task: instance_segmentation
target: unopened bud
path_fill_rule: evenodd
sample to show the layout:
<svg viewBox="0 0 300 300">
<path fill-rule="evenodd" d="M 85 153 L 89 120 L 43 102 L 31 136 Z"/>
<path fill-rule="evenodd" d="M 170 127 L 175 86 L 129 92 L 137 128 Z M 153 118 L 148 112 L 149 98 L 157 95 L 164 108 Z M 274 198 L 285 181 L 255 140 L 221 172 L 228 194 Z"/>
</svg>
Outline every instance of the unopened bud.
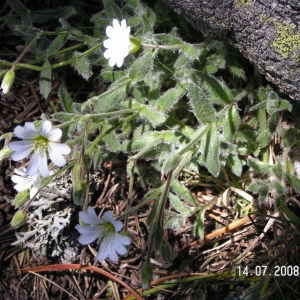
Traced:
<svg viewBox="0 0 300 300">
<path fill-rule="evenodd" d="M 26 218 L 26 214 L 21 210 L 17 211 L 19 212 L 16 212 L 11 222 L 11 226 L 15 228 L 18 228 L 19 227 L 25 222 Z"/>
<path fill-rule="evenodd" d="M 10 156 L 12 156 L 10 155 L 14 152 L 8 148 L 8 146 L 4 147 L 0 152 L 0 160 L 1 160 Z"/>
<path fill-rule="evenodd" d="M 19 192 L 14 200 L 12 204 L 17 208 L 18 208 L 23 204 L 24 204 L 26 200 L 27 200 L 29 195 L 29 191 L 28 190 L 24 190 L 24 191 Z"/>
<path fill-rule="evenodd" d="M 140 49 L 140 45 L 141 45 L 140 41 L 134 37 L 135 36 L 130 35 L 130 40 L 129 53 L 131 53 L 131 54 L 136 52 Z"/>
<path fill-rule="evenodd" d="M 15 76 L 15 72 L 10 70 L 11 71 L 7 71 L 3 79 L 1 87 L 3 91 L 4 94 L 8 93 L 14 81 Z"/>
</svg>

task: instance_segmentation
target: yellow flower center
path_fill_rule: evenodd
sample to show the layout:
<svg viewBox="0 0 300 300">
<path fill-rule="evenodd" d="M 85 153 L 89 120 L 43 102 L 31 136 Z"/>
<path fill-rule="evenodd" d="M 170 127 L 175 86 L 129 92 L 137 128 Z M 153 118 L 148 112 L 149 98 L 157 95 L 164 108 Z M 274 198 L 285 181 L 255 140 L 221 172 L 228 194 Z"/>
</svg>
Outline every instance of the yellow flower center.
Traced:
<svg viewBox="0 0 300 300">
<path fill-rule="evenodd" d="M 38 136 L 35 140 L 34 143 L 33 148 L 35 152 L 37 150 L 42 152 L 47 151 L 48 147 L 48 139 L 46 137 L 42 136 Z"/>
</svg>

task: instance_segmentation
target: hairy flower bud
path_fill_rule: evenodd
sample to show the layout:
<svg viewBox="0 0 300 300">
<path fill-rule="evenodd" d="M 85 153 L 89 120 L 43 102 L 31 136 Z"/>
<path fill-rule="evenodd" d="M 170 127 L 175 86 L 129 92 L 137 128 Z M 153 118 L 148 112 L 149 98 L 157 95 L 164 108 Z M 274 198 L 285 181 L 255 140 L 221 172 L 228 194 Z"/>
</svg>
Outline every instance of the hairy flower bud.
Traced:
<svg viewBox="0 0 300 300">
<path fill-rule="evenodd" d="M 12 204 L 17 208 L 18 208 L 25 203 L 25 202 L 28 198 L 29 196 L 29 192 L 28 190 L 24 190 L 24 191 L 19 192 L 14 200 Z"/>
<path fill-rule="evenodd" d="M 26 218 L 26 214 L 21 210 L 17 211 L 19 212 L 16 212 L 11 222 L 11 226 L 15 228 L 18 228 L 19 227 L 25 222 Z"/>
<path fill-rule="evenodd" d="M 8 93 L 14 81 L 15 76 L 15 72 L 10 70 L 6 73 L 2 82 L 1 88 L 2 88 L 4 94 Z"/>
</svg>

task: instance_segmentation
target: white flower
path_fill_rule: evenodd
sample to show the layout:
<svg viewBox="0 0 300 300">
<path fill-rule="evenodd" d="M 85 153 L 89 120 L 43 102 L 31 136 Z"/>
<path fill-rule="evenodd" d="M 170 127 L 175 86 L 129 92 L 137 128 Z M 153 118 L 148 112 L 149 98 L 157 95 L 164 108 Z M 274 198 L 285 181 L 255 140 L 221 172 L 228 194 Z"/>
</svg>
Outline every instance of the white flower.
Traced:
<svg viewBox="0 0 300 300">
<path fill-rule="evenodd" d="M 67 163 L 63 155 L 68 155 L 71 151 L 70 147 L 64 144 L 54 143 L 61 138 L 62 134 L 61 129 L 57 128 L 52 129 L 52 125 L 50 121 L 46 120 L 42 124 L 39 130 L 37 132 L 32 122 L 26 122 L 24 126 L 17 126 L 14 131 L 16 136 L 23 139 L 23 141 L 15 141 L 8 144 L 9 149 L 15 152 L 11 156 L 12 160 L 18 161 L 28 156 L 33 153 L 31 160 L 27 168 L 27 173 L 30 177 L 36 175 L 38 170 L 42 176 L 45 177 L 49 176 L 49 171 L 47 163 L 48 156 L 56 166 L 61 167 Z"/>
<path fill-rule="evenodd" d="M 125 246 L 130 245 L 131 241 L 129 237 L 118 233 L 123 227 L 123 225 L 121 221 L 114 220 L 113 216 L 111 212 L 105 212 L 102 218 L 98 218 L 95 211 L 92 207 L 88 207 L 88 212 L 79 212 L 79 219 L 85 223 L 91 225 L 85 226 L 78 225 L 75 227 L 81 235 L 78 240 L 82 245 L 86 245 L 91 243 L 97 239 L 101 244 L 97 256 L 98 261 L 102 261 L 109 257 L 112 261 L 117 262 L 118 260 L 118 255 L 116 254 L 124 255 L 128 252 Z"/>
<path fill-rule="evenodd" d="M 123 63 L 124 59 L 129 53 L 133 53 L 137 51 L 140 47 L 140 42 L 132 36 L 130 34 L 130 27 L 127 27 L 126 20 L 122 19 L 121 24 L 115 19 L 113 19 L 113 26 L 107 26 L 106 33 L 109 38 L 103 42 L 104 47 L 108 49 L 104 53 L 104 57 L 109 60 L 109 64 L 112 68 L 115 64 L 117 67 L 121 67 Z"/>
<path fill-rule="evenodd" d="M 19 168 L 21 169 L 16 169 L 14 170 L 17 175 L 12 175 L 11 178 L 14 183 L 16 183 L 17 184 L 13 187 L 19 192 L 21 192 L 25 190 L 30 190 L 30 199 L 32 199 L 35 194 L 36 194 L 40 187 L 40 182 L 38 173 L 33 176 L 29 176 L 26 172 L 26 168 Z"/>
</svg>

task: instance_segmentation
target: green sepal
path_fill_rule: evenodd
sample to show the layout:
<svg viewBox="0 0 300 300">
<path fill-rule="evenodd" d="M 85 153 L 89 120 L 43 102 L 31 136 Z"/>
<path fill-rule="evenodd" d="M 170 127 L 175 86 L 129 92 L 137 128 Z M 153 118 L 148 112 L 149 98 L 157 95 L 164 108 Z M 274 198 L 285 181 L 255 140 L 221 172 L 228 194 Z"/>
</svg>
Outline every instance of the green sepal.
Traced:
<svg viewBox="0 0 300 300">
<path fill-rule="evenodd" d="M 26 190 L 19 192 L 14 200 L 12 204 L 17 208 L 18 208 L 25 203 L 28 198 L 29 194 L 29 190 Z"/>
<path fill-rule="evenodd" d="M 15 228 L 15 229 L 19 227 L 25 222 L 26 218 L 26 212 L 25 214 L 22 210 L 18 210 L 20 211 L 16 212 L 11 222 L 11 226 Z"/>
</svg>

